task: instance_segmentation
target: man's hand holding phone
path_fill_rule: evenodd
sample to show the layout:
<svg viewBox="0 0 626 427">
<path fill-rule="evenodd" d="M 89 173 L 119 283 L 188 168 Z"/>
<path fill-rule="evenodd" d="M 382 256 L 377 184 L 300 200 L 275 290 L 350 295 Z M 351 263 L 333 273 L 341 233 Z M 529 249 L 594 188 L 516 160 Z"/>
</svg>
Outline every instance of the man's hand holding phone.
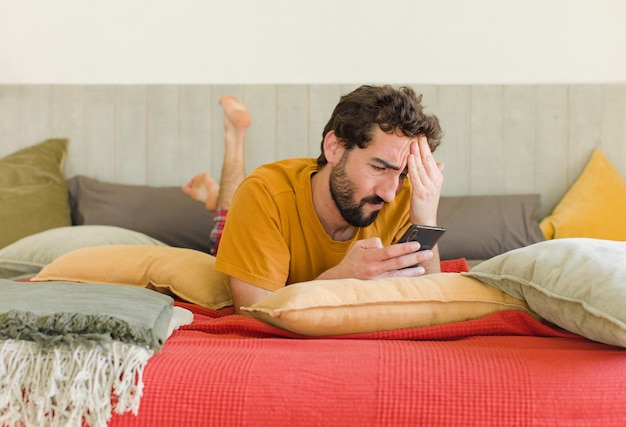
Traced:
<svg viewBox="0 0 626 427">
<path fill-rule="evenodd" d="M 407 230 L 397 243 L 402 243 L 410 241 L 416 241 L 421 244 L 419 251 L 426 250 L 432 250 L 446 230 L 442 227 L 420 225 L 412 224 Z M 418 264 L 404 268 L 413 268 L 418 266 Z"/>
</svg>

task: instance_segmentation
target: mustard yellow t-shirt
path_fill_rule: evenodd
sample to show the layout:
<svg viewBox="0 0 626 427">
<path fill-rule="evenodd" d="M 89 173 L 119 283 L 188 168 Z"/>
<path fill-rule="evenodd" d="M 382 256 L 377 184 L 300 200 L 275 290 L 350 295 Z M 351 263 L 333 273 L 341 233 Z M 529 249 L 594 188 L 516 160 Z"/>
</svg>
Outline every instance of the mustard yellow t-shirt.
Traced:
<svg viewBox="0 0 626 427">
<path fill-rule="evenodd" d="M 409 225 L 410 184 L 406 181 L 403 189 L 393 202 L 384 206 L 374 223 L 367 227 L 359 228 L 350 241 L 335 241 L 325 231 L 315 212 L 312 198 L 311 177 L 318 169 L 315 159 L 289 159 L 261 166 L 251 173 L 241 184 L 235 194 L 228 213 L 216 260 L 216 269 L 229 275 L 267 290 L 276 290 L 289 284 L 312 280 L 341 261 L 354 241 L 378 236 L 386 246 L 397 241 Z"/>
</svg>

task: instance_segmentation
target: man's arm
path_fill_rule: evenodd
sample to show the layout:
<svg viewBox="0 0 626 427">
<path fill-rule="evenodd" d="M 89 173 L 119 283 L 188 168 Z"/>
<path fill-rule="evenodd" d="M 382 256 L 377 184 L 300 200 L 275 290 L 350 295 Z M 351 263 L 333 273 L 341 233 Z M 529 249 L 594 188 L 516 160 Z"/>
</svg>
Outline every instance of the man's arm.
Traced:
<svg viewBox="0 0 626 427">
<path fill-rule="evenodd" d="M 238 314 L 245 314 L 240 311 L 240 307 L 253 305 L 267 295 L 271 293 L 271 291 L 261 288 L 239 279 L 230 276 L 230 285 L 235 313 Z"/>
<path fill-rule="evenodd" d="M 420 265 L 425 269 L 425 274 L 441 273 L 441 266 L 439 253 L 438 244 L 432 249 L 432 254 L 433 254 L 432 258 L 428 260 L 422 261 Z"/>
<path fill-rule="evenodd" d="M 355 242 L 341 262 L 318 276 L 316 280 L 324 280 L 350 278 L 356 278 L 366 280 L 389 277 L 415 277 L 429 272 L 425 264 L 431 262 L 436 251 L 425 251 L 417 252 L 420 243 L 414 242 L 407 242 L 383 247 L 379 238 L 370 238 Z M 236 314 L 247 314 L 240 311 L 240 307 L 253 305 L 272 292 L 231 276 L 230 281 L 231 293 Z M 417 264 L 422 264 L 418 267 L 412 268 L 404 268 Z"/>
</svg>

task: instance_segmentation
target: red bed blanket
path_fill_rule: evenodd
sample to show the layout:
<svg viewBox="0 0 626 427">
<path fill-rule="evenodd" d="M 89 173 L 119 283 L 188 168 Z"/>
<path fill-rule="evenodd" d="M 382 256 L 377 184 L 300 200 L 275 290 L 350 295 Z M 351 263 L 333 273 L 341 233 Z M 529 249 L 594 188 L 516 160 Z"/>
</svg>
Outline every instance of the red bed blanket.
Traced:
<svg viewBox="0 0 626 427">
<path fill-rule="evenodd" d="M 145 389 L 138 415 L 114 415 L 110 426 L 241 426 L 253 425 L 388 426 L 413 425 L 444 426 L 544 426 L 567 425 L 617 426 L 626 424 L 626 352 L 618 348 L 593 342 L 542 323 L 522 312 L 504 311 L 477 320 L 437 326 L 328 338 L 308 338 L 278 329 L 251 318 L 232 314 L 230 310 L 215 311 L 180 303 L 195 313 L 194 322 L 173 334 L 159 353 L 150 360 L 144 374 Z"/>
</svg>

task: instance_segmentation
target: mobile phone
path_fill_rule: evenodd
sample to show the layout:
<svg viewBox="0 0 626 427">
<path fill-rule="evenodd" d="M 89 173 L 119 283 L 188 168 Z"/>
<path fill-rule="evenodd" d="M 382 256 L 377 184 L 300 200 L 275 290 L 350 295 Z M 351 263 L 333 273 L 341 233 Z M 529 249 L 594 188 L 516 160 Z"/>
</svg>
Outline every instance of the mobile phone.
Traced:
<svg viewBox="0 0 626 427">
<path fill-rule="evenodd" d="M 401 243 L 411 241 L 416 241 L 420 243 L 420 249 L 417 251 L 427 250 L 431 250 L 444 233 L 445 233 L 446 229 L 442 227 L 420 225 L 412 224 L 407 230 L 398 242 Z M 416 267 L 420 264 L 418 264 L 404 268 L 411 268 Z"/>
<path fill-rule="evenodd" d="M 399 243 L 411 241 L 416 241 L 420 243 L 420 250 L 431 250 L 443 234 L 445 233 L 446 229 L 442 227 L 420 225 L 412 224 L 400 239 Z"/>
</svg>

